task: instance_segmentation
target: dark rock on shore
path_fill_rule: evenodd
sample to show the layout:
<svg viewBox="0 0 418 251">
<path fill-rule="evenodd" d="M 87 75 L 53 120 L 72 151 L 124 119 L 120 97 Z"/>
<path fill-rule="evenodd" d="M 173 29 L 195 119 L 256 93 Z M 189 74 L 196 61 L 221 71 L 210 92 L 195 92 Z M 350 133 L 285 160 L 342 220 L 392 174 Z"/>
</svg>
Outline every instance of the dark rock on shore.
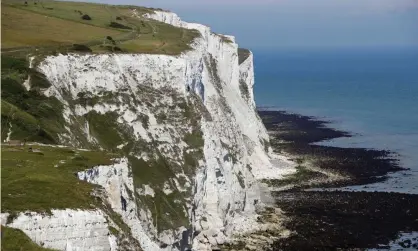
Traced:
<svg viewBox="0 0 418 251">
<path fill-rule="evenodd" d="M 268 111 L 260 110 L 258 112 L 266 128 L 270 132 L 277 133 L 275 138 L 281 140 L 299 143 L 311 143 L 341 137 L 352 137 L 350 133 L 333 129 L 328 127 L 329 122 L 315 119 L 314 117 L 289 113 L 282 111 Z"/>
<path fill-rule="evenodd" d="M 281 111 L 258 111 L 269 133 L 272 147 L 276 151 L 311 160 L 316 166 L 324 171 L 329 171 L 350 177 L 350 180 L 347 180 L 324 184 L 320 184 L 321 187 L 338 187 L 350 185 L 360 185 L 373 183 L 385 180 L 388 173 L 403 170 L 398 164 L 398 160 L 393 157 L 395 154 L 389 151 L 359 148 L 346 148 L 325 146 L 312 144 L 312 143 L 341 137 L 351 137 L 352 134 L 327 127 L 328 122 L 320 120 L 316 120 L 312 117 L 288 113 Z"/>
<path fill-rule="evenodd" d="M 381 244 L 386 244 L 397 237 L 399 231 L 409 231 L 418 230 L 418 195 L 410 195 L 391 193 L 347 192 L 282 192 L 276 193 L 277 204 L 289 217 L 284 226 L 295 233 L 288 238 L 280 240 L 275 243 L 274 250 L 327 250 L 364 248 L 374 248 Z"/>
<path fill-rule="evenodd" d="M 332 182 L 296 184 L 296 186 L 288 190 L 274 193 L 278 207 L 284 211 L 287 218 L 283 225 L 294 233 L 289 238 L 281 239 L 274 243 L 273 250 L 362 250 L 381 247 L 396 239 L 400 232 L 418 231 L 418 195 L 376 192 L 308 191 L 303 189 L 314 187 L 339 187 L 351 185 L 364 185 L 385 180 L 388 173 L 405 170 L 399 166 L 395 153 L 373 149 L 332 147 L 316 145 L 312 143 L 340 137 L 352 137 L 349 133 L 327 127 L 328 122 L 305 116 L 278 111 L 258 111 L 270 135 L 271 145 L 276 152 L 289 154 L 301 162 L 301 166 L 307 160 L 323 173 L 336 173 L 350 178 Z M 398 246 L 408 248 L 414 248 L 415 240 L 406 239 L 401 241 Z M 296 183 L 302 181 L 294 179 Z M 314 173 L 311 178 L 315 178 Z"/>
</svg>

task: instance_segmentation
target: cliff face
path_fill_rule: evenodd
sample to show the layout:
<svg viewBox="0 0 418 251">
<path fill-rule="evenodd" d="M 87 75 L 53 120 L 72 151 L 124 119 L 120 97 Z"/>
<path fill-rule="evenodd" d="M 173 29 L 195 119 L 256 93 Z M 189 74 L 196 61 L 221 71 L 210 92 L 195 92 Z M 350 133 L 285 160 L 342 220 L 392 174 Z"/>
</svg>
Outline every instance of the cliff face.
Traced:
<svg viewBox="0 0 418 251">
<path fill-rule="evenodd" d="M 131 242 L 136 239 L 143 250 L 183 250 L 191 246 L 196 250 L 208 250 L 238 235 L 259 230 L 256 211 L 263 208 L 262 193 L 257 180 L 268 178 L 279 178 L 281 174 L 269 158 L 269 140 L 266 130 L 256 112 L 253 91 L 254 78 L 252 53 L 246 54 L 239 64 L 238 46 L 232 37 L 212 33 L 207 26 L 182 22 L 175 13 L 157 11 L 147 17 L 176 26 L 200 31 L 201 37 L 194 41 L 192 50 L 177 56 L 134 54 L 69 55 L 47 56 L 37 67 L 53 85 L 44 91 L 46 96 L 55 96 L 64 106 L 65 130 L 59 135 L 61 143 L 80 148 L 96 148 L 121 152 L 122 156 L 109 166 L 100 166 L 78 173 L 79 179 L 102 186 L 101 196 L 123 222 L 119 225 L 114 217 L 108 217 L 110 212 L 100 208 L 95 211 L 73 211 L 57 210 L 51 215 L 21 214 L 9 225 L 21 229 L 35 241 L 51 248 L 74 250 L 115 250 L 119 248 L 140 249 Z M 51 234 L 47 231 L 61 231 L 59 227 L 67 229 L 61 235 Z M 112 226 L 118 233 L 108 230 L 104 226 Z M 77 232 L 81 236 L 73 236 L 67 232 Z"/>
</svg>

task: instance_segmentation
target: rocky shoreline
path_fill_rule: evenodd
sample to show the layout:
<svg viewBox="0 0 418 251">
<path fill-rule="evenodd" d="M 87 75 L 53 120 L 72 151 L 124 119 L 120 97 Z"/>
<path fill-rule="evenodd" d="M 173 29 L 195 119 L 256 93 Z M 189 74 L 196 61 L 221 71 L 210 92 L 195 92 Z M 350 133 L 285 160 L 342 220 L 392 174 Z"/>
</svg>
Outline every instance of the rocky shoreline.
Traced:
<svg viewBox="0 0 418 251">
<path fill-rule="evenodd" d="M 341 137 L 352 137 L 350 133 L 333 129 L 327 126 L 328 122 L 311 117 L 287 113 L 282 111 L 260 110 L 259 114 L 269 132 L 271 145 L 275 152 L 289 156 L 299 164 L 297 174 L 282 180 L 270 182 L 277 206 L 284 211 L 285 218 L 284 227 L 293 233 L 288 237 L 276 240 L 273 246 L 273 250 L 362 250 L 374 248 L 381 250 L 403 250 L 407 248 L 418 251 L 418 239 L 412 235 L 399 241 L 395 241 L 401 232 L 409 233 L 418 231 L 418 195 L 380 192 L 314 191 L 307 190 L 307 188 L 337 188 L 352 185 L 364 185 L 384 181 L 389 173 L 404 170 L 399 164 L 395 153 L 373 149 L 355 148 L 344 148 L 315 145 L 316 142 Z"/>
</svg>

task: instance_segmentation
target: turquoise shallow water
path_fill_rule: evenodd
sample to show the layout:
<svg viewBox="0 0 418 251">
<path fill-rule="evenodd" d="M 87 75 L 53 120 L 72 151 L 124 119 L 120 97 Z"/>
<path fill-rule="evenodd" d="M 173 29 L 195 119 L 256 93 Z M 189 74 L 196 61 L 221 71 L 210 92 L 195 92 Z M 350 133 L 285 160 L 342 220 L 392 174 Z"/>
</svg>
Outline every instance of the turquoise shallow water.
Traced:
<svg viewBox="0 0 418 251">
<path fill-rule="evenodd" d="M 411 169 L 407 172 L 394 174 L 388 182 L 374 186 L 373 189 L 418 193 L 418 48 L 399 50 L 395 49 L 377 50 L 313 51 L 254 51 L 256 80 L 255 87 L 255 95 L 257 106 L 274 106 L 284 110 L 324 118 L 333 122 L 333 126 L 356 134 L 354 138 L 338 139 L 322 143 L 328 145 L 346 147 L 361 147 L 392 150 L 400 154 L 401 165 Z"/>
</svg>

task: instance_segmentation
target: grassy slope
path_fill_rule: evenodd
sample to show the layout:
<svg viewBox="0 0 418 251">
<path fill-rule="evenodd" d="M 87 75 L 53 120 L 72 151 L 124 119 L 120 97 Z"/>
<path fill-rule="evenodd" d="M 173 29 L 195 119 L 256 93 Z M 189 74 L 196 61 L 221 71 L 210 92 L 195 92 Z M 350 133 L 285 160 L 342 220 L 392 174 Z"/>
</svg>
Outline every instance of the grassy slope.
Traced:
<svg viewBox="0 0 418 251">
<path fill-rule="evenodd" d="M 1 232 L 2 236 L 1 245 L 1 250 L 6 251 L 23 251 L 21 250 L 28 251 L 52 251 L 52 249 L 49 249 L 43 248 L 39 246 L 30 239 L 23 231 L 9 227 L 1 226 Z"/>
<path fill-rule="evenodd" d="M 22 147 L 2 146 L 1 152 L 2 158 L 2 178 L 1 187 L 2 191 L 1 195 L 2 207 L 2 212 L 16 212 L 28 210 L 42 212 L 47 212 L 52 208 L 56 209 L 75 208 L 94 208 L 98 206 L 94 204 L 95 201 L 90 194 L 95 185 L 77 179 L 75 173 L 92 167 L 96 165 L 103 165 L 112 163 L 111 158 L 116 156 L 103 152 L 87 151 L 74 151 L 69 148 L 61 148 L 45 146 L 29 146 Z M 39 150 L 41 152 L 28 152 L 29 147 Z"/>
<path fill-rule="evenodd" d="M 1 65 L 1 121 L 2 125 L 1 132 L 2 139 L 6 138 L 9 131 L 10 125 L 12 125 L 12 131 L 11 138 L 15 139 L 41 142 L 46 143 L 58 143 L 59 139 L 57 134 L 63 131 L 65 122 L 62 116 L 62 104 L 54 97 L 47 97 L 41 94 L 38 90 L 40 88 L 50 87 L 50 83 L 45 79 L 43 75 L 33 70 L 28 68 L 28 62 L 24 59 L 2 56 Z M 31 76 L 31 90 L 27 91 L 22 84 L 29 75 Z"/>
<path fill-rule="evenodd" d="M 75 2 L 43 1 L 35 5 L 33 1 L 28 1 L 28 5 L 24 5 L 24 1 L 15 1 L 7 0 L 2 2 L 2 49 L 10 49 L 25 46 L 68 46 L 75 43 L 82 43 L 88 45 L 97 53 L 115 51 L 115 46 L 121 49 L 121 52 L 138 53 L 178 54 L 186 50 L 190 49 L 189 44 L 200 34 L 196 31 L 180 28 L 144 18 L 132 17 L 132 8 L 136 9 L 138 14 L 152 13 L 153 9 L 130 6 L 116 6 L 99 4 Z M 131 29 L 121 29 L 110 27 L 111 22 L 117 23 L 122 27 L 128 27 Z M 86 14 L 91 17 L 91 20 L 84 20 L 80 17 Z M 116 43 L 103 39 L 108 36 L 112 37 Z M 65 51 L 64 47 L 59 49 Z"/>
<path fill-rule="evenodd" d="M 97 39 L 106 36 L 113 36 L 123 33 L 119 31 L 103 28 L 65 20 L 58 18 L 43 15 L 12 7 L 3 4 L 1 12 L 2 17 L 2 48 L 8 48 L 26 46 L 53 45 L 86 42 L 90 40 Z"/>
</svg>

